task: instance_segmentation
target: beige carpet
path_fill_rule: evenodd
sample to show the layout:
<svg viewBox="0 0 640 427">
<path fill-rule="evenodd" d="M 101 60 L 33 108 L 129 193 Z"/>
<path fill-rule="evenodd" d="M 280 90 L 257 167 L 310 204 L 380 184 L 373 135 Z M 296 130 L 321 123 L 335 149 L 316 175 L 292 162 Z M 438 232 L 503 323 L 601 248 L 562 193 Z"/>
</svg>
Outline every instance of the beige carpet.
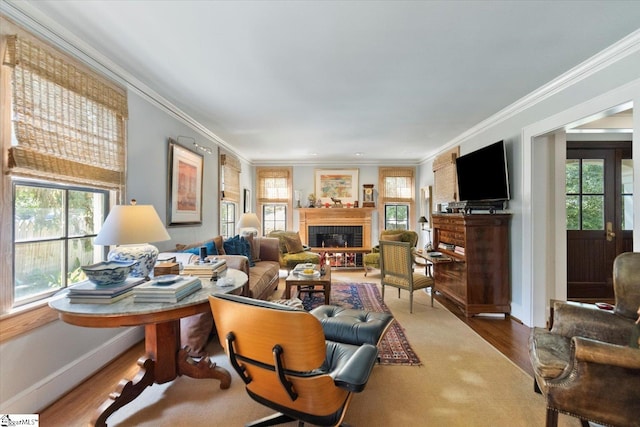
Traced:
<svg viewBox="0 0 640 427">
<path fill-rule="evenodd" d="M 408 294 L 403 292 L 400 299 L 396 299 L 396 292 L 388 292 L 385 301 L 394 315 L 405 329 L 408 340 L 422 361 L 423 366 L 376 366 L 365 390 L 354 398 L 345 419 L 350 426 L 483 426 L 491 427 L 544 426 L 545 416 L 544 398 L 534 392 L 531 378 L 439 304 L 432 309 L 429 297 L 424 291 L 414 293 L 414 313 L 410 316 L 408 308 Z M 143 392 L 138 399 L 113 414 L 108 420 L 108 426 L 237 426 L 272 413 L 268 409 L 252 401 L 246 394 L 243 384 L 234 372 L 231 388 L 223 391 L 215 380 L 198 380 L 182 377 L 169 384 L 154 385 Z M 374 274 L 364 278 L 361 272 L 334 273 L 334 282 L 380 282 Z M 218 344 L 212 342 L 210 349 L 216 362 L 232 371 Z M 579 421 L 561 414 L 559 426 L 580 426 Z"/>
</svg>

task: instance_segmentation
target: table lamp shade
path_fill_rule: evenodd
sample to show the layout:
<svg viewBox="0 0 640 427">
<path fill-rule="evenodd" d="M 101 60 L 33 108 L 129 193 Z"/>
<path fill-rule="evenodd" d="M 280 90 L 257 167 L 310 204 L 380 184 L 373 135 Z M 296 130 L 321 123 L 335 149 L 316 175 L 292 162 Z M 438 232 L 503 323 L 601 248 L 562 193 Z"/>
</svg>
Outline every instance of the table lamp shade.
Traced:
<svg viewBox="0 0 640 427">
<path fill-rule="evenodd" d="M 108 259 L 115 261 L 127 261 L 134 260 L 139 261 L 129 275 L 136 277 L 147 277 L 153 268 L 158 255 L 158 249 L 148 243 L 170 240 L 170 237 L 157 213 L 152 205 L 118 205 L 113 207 L 95 239 L 94 244 L 99 245 L 125 245 L 114 248 L 109 252 Z"/>
<path fill-rule="evenodd" d="M 254 213 L 243 213 L 240 218 L 238 222 L 237 227 L 238 232 L 245 231 L 249 229 L 255 230 L 255 234 L 259 233 L 261 225 L 257 215 Z"/>
</svg>

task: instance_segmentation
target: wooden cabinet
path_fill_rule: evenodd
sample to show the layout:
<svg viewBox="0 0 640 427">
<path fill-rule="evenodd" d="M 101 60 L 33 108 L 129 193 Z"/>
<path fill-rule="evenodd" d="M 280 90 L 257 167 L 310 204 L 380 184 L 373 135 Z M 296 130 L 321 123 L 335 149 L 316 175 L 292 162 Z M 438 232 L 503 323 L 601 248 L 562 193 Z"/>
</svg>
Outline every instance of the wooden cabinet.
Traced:
<svg viewBox="0 0 640 427">
<path fill-rule="evenodd" d="M 482 313 L 510 313 L 509 230 L 510 214 L 457 214 L 433 214 L 432 221 L 435 250 L 444 254 L 439 258 L 430 258 L 434 263 L 435 289 L 458 305 L 467 317 Z"/>
</svg>

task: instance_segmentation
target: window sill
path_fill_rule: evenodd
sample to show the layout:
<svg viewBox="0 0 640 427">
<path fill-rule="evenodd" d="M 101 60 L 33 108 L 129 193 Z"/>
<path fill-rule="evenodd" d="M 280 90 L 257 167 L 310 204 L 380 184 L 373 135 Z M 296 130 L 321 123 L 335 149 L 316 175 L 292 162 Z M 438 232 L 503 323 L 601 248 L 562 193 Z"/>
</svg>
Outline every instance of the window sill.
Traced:
<svg viewBox="0 0 640 427">
<path fill-rule="evenodd" d="M 44 300 L 26 307 L 17 309 L 0 317 L 0 344 L 58 319 L 58 313 L 48 306 L 48 300 Z"/>
</svg>

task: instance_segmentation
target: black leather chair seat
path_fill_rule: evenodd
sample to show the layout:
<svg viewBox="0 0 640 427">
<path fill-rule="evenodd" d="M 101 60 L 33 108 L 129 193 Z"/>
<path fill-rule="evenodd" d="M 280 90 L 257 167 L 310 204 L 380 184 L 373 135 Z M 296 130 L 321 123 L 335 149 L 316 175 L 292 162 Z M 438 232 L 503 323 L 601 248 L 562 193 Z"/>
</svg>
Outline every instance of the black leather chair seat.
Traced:
<svg viewBox="0 0 640 427">
<path fill-rule="evenodd" d="M 310 311 L 321 322 L 325 336 L 327 340 L 356 345 L 368 344 L 377 345 L 380 340 L 393 320 L 393 316 L 388 313 L 373 312 L 365 310 L 349 309 L 337 306 L 326 305 L 322 305 Z"/>
</svg>

